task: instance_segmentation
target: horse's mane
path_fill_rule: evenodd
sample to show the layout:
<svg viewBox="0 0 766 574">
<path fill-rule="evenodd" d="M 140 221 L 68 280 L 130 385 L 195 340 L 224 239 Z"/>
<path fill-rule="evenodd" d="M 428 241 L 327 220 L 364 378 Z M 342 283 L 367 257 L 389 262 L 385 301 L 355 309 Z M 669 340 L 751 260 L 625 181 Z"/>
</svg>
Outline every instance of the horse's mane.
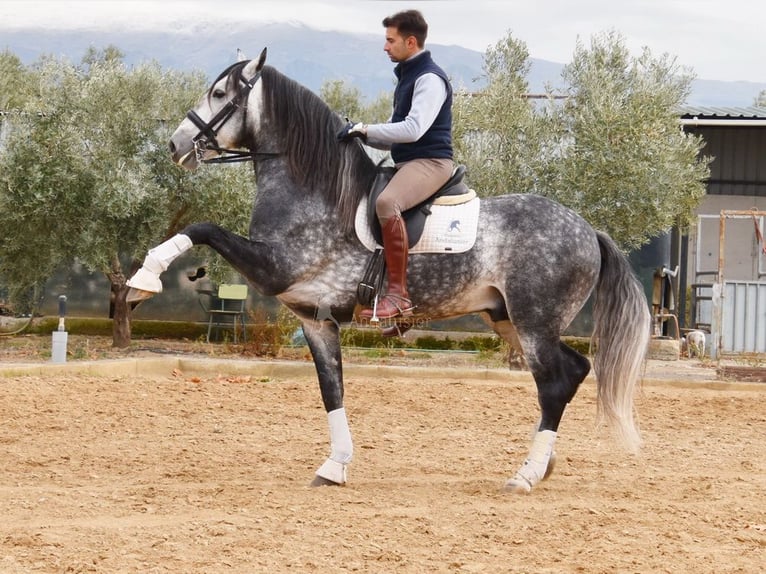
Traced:
<svg viewBox="0 0 766 574">
<path fill-rule="evenodd" d="M 264 99 L 263 108 L 265 126 L 274 133 L 276 141 L 256 143 L 255 151 L 259 151 L 257 146 L 272 148 L 262 151 L 274 151 L 274 147 L 287 156 L 289 168 L 294 181 L 309 192 L 321 194 L 331 205 L 337 206 L 339 218 L 344 232 L 353 230 L 356 209 L 361 198 L 369 191 L 376 172 L 373 162 L 355 139 L 350 145 L 337 143 L 336 135 L 343 125 L 342 120 L 314 93 L 270 66 L 264 66 L 261 78 Z M 230 67 L 224 74 L 230 73 L 238 67 L 244 66 L 246 62 L 241 62 Z M 239 74 L 230 74 L 230 79 L 237 78 Z"/>
</svg>

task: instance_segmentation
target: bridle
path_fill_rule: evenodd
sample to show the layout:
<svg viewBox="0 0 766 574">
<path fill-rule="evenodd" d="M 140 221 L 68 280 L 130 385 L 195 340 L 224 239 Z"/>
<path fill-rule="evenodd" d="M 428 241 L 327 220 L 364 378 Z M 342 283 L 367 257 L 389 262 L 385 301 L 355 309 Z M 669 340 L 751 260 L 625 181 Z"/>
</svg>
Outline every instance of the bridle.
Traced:
<svg viewBox="0 0 766 574">
<path fill-rule="evenodd" d="M 238 81 L 240 85 L 238 92 L 206 123 L 193 109 L 185 115 L 199 130 L 198 134 L 192 139 L 197 160 L 201 163 L 229 163 L 247 161 L 252 161 L 255 154 L 249 150 L 236 150 L 223 148 L 218 144 L 217 137 L 219 131 L 238 109 L 246 110 L 248 97 L 251 91 L 262 75 L 262 66 L 267 50 L 263 49 L 257 71 L 252 78 L 246 79 L 242 74 L 242 69 L 240 69 Z M 208 150 L 212 150 L 218 153 L 218 157 L 203 159 L 204 153 Z"/>
</svg>

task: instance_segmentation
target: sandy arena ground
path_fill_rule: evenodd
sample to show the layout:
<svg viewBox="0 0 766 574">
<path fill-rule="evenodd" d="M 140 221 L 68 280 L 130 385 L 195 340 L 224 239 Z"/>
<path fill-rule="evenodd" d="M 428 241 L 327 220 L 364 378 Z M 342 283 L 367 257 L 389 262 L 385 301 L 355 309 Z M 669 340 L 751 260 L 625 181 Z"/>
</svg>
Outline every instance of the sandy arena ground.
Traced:
<svg viewBox="0 0 766 574">
<path fill-rule="evenodd" d="M 719 391 L 694 385 L 645 384 L 638 405 L 646 445 L 638 458 L 625 453 L 596 422 L 595 389 L 591 380 L 585 384 L 565 415 L 557 444 L 558 464 L 552 477 L 527 496 L 502 493 L 499 489 L 524 458 L 537 412 L 534 385 L 521 381 L 347 376 L 346 400 L 357 451 L 346 488 L 308 488 L 313 472 L 329 451 L 326 419 L 313 376 L 273 378 L 228 374 L 224 366 L 219 373 L 202 375 L 170 370 L 163 376 L 99 376 L 76 374 L 0 377 L 0 570 L 3 574 L 105 572 L 177 573 L 388 572 L 425 573 L 757 573 L 766 562 L 766 394 L 751 384 Z"/>
</svg>

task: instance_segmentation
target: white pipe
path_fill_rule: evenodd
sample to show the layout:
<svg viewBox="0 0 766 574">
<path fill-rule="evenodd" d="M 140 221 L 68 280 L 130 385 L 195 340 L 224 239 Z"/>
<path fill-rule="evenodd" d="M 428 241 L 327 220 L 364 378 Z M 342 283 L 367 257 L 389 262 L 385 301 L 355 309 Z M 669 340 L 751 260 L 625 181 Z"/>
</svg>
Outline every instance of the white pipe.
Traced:
<svg viewBox="0 0 766 574">
<path fill-rule="evenodd" d="M 682 126 L 710 126 L 733 127 L 766 127 L 766 119 L 700 119 L 696 117 L 694 118 L 682 118 L 680 121 Z"/>
</svg>

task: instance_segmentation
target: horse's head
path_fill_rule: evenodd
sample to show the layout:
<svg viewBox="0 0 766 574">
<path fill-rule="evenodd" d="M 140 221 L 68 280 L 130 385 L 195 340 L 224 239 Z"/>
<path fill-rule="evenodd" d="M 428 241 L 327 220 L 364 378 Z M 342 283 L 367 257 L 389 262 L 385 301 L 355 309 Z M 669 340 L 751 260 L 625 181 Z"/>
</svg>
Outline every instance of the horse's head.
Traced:
<svg viewBox="0 0 766 574">
<path fill-rule="evenodd" d="M 237 62 L 222 72 L 194 109 L 190 111 L 171 137 L 170 146 L 173 161 L 186 169 L 195 169 L 199 164 L 246 160 L 253 160 L 256 172 L 284 169 L 289 173 L 289 183 L 295 197 L 311 198 L 320 197 L 332 208 L 338 208 L 344 230 L 353 230 L 355 213 L 360 199 L 369 191 L 376 174 L 375 164 L 366 153 L 359 142 L 348 144 L 338 142 L 336 135 L 344 122 L 318 95 L 269 66 L 264 66 L 266 54 L 265 49 L 258 60 Z M 259 194 L 263 193 L 262 179 L 259 183 Z"/>
<path fill-rule="evenodd" d="M 249 101 L 252 110 L 254 103 L 261 100 L 258 81 L 266 59 L 266 48 L 257 60 L 240 61 L 230 66 L 221 73 L 194 109 L 188 112 L 186 117 L 171 136 L 169 146 L 173 161 L 186 169 L 193 170 L 202 162 L 212 160 L 226 153 L 241 158 L 243 154 L 237 154 L 236 150 L 241 150 L 245 148 L 243 128 Z"/>
</svg>

